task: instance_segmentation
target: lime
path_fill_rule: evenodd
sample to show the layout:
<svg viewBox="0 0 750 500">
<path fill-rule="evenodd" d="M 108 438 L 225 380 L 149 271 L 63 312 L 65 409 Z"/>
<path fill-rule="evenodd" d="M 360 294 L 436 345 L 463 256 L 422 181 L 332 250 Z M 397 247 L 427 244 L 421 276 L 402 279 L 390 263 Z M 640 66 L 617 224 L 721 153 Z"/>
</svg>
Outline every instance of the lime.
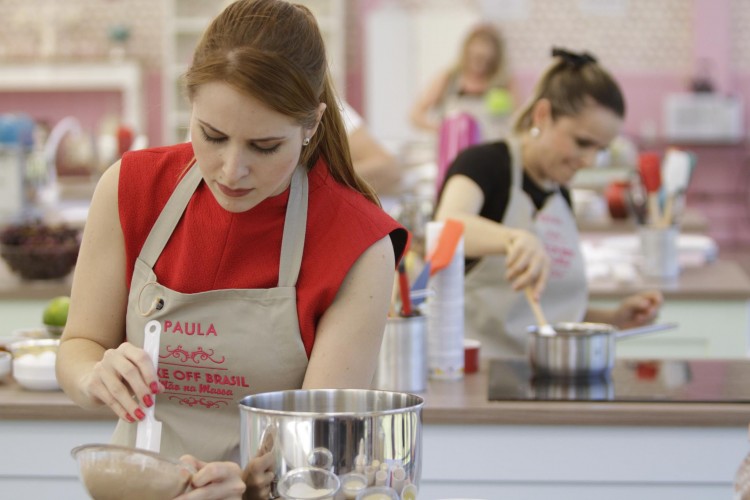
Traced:
<svg viewBox="0 0 750 500">
<path fill-rule="evenodd" d="M 68 296 L 60 296 L 52 299 L 48 304 L 44 310 L 42 320 L 43 324 L 51 326 L 63 327 L 66 323 L 68 314 L 70 299 Z"/>
<path fill-rule="evenodd" d="M 494 115 L 502 115 L 510 113 L 513 107 L 513 99 L 511 94 L 507 90 L 494 88 L 488 91 L 485 99 L 485 103 L 489 112 Z"/>
</svg>

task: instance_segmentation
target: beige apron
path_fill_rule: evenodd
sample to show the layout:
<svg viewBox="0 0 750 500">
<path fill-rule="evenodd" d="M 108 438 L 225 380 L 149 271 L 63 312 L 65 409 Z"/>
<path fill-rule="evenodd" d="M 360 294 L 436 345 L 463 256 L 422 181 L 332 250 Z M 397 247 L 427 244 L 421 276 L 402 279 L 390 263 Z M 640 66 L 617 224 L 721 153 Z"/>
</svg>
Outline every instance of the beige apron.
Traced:
<svg viewBox="0 0 750 500">
<path fill-rule="evenodd" d="M 486 95 L 473 95 L 461 94 L 457 77 L 453 77 L 449 84 L 443 100 L 443 119 L 455 114 L 465 112 L 474 117 L 479 125 L 481 142 L 489 142 L 503 139 L 509 134 L 511 125 L 511 114 L 493 113 L 488 107 L 486 101 Z"/>
<path fill-rule="evenodd" d="M 579 321 L 583 319 L 587 306 L 588 294 L 584 263 L 574 216 L 559 189 L 547 199 L 542 209 L 536 212 L 532 201 L 522 188 L 523 172 L 520 160 L 520 150 L 515 139 L 507 140 L 511 163 L 511 185 L 509 201 L 502 224 L 509 227 L 529 230 L 540 238 L 551 261 L 550 277 L 541 298 L 541 306 L 549 323 L 564 321 Z M 514 355 L 525 355 L 527 351 L 527 327 L 536 323 L 524 293 L 515 292 L 505 278 L 505 255 L 483 256 L 465 276 L 465 292 L 466 336 L 482 341 L 481 353 L 483 357 L 494 357 Z"/>
<path fill-rule="evenodd" d="M 177 458 L 187 452 L 205 461 L 232 460 L 239 462 L 239 401 L 246 395 L 262 392 L 301 388 L 308 361 L 299 330 L 295 287 L 302 259 L 307 215 L 308 181 L 304 167 L 298 167 L 293 174 L 283 231 L 278 287 L 267 289 L 229 289 L 183 294 L 161 285 L 152 270 L 202 178 L 198 166 L 194 165 L 178 185 L 151 231 L 136 262 L 129 298 L 127 314 L 127 340 L 137 346 L 143 346 L 144 328 L 149 320 L 156 319 L 162 323 L 157 375 L 167 390 L 157 395 L 155 416 L 162 424 L 161 454 Z M 112 442 L 134 446 L 137 426 L 119 420 Z"/>
</svg>

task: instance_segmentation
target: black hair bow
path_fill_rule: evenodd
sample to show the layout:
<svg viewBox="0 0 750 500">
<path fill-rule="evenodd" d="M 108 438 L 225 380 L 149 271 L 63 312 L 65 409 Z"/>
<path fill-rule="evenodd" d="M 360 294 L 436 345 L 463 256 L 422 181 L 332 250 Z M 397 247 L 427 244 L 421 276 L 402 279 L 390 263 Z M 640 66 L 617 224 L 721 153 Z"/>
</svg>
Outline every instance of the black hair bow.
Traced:
<svg viewBox="0 0 750 500">
<path fill-rule="evenodd" d="M 594 56 L 587 52 L 577 53 L 573 52 L 557 47 L 553 47 L 552 52 L 552 57 L 560 57 L 567 63 L 572 65 L 577 68 L 590 63 L 595 63 L 598 61 Z"/>
</svg>

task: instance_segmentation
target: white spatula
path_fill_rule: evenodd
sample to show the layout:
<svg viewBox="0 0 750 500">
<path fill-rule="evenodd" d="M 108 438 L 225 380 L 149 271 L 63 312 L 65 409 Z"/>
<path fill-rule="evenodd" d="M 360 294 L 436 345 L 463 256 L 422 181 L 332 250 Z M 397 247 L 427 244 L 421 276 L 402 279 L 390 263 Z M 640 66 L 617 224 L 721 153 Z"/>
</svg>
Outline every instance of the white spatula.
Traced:
<svg viewBox="0 0 750 500">
<path fill-rule="evenodd" d="M 162 423 L 155 419 L 155 404 L 145 410 L 145 418 L 137 423 L 136 443 L 136 448 L 148 450 L 156 453 L 160 453 L 161 433 Z M 159 321 L 153 320 L 146 324 L 144 332 L 144 350 L 150 358 L 155 369 L 157 368 L 159 347 L 161 330 L 161 325 Z"/>
<path fill-rule="evenodd" d="M 687 190 L 692 170 L 692 162 L 690 153 L 672 148 L 667 151 L 662 168 L 663 172 L 662 176 L 663 184 L 666 196 L 665 205 L 662 217 L 661 226 L 668 227 L 672 225 L 674 221 L 674 205 L 678 196 L 682 195 Z"/>
</svg>

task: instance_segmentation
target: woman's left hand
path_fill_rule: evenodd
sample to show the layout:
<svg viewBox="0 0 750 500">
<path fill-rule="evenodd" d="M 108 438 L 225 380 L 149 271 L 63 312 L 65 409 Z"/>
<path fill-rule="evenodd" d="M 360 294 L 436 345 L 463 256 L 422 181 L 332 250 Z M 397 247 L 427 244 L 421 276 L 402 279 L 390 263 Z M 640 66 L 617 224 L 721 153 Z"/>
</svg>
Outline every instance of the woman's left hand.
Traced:
<svg viewBox="0 0 750 500">
<path fill-rule="evenodd" d="M 234 462 L 203 462 L 190 455 L 185 455 L 179 459 L 185 463 L 192 465 L 198 471 L 191 477 L 191 490 L 175 499 L 176 500 L 241 500 L 246 487 L 242 477 L 242 468 Z"/>
<path fill-rule="evenodd" d="M 645 291 L 626 297 L 620 304 L 614 315 L 612 323 L 619 329 L 632 328 L 652 323 L 656 318 L 663 302 L 663 297 L 660 291 Z"/>
</svg>

